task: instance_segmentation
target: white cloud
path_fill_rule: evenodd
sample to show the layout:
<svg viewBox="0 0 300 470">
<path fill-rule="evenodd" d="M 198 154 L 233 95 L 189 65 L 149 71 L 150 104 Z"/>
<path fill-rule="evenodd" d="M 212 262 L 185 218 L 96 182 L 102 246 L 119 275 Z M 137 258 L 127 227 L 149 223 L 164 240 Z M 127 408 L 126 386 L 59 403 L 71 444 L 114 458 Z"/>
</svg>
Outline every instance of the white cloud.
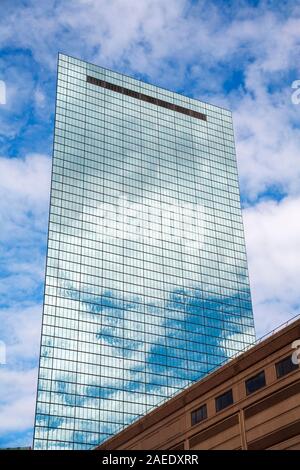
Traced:
<svg viewBox="0 0 300 470">
<path fill-rule="evenodd" d="M 1 105 L 5 105 L 6 103 L 6 85 L 4 81 L 2 80 L 0 80 L 0 103 Z"/>
<path fill-rule="evenodd" d="M 49 197 L 49 193 L 50 159 L 44 155 L 33 154 L 28 156 L 24 159 L 16 158 L 0 158 L 0 187 L 1 191 L 5 192 L 7 197 L 10 192 L 15 201 L 22 200 L 29 204 L 30 209 L 37 207 L 38 208 L 47 204 Z"/>
<path fill-rule="evenodd" d="M 300 251 L 300 220 L 299 216 L 300 196 L 285 198 L 280 202 L 268 201 L 260 203 L 254 207 L 250 207 L 244 211 L 244 215 L 250 276 L 258 336 L 262 335 L 300 312 L 299 295 L 300 261 L 299 255 Z"/>
<path fill-rule="evenodd" d="M 1 398 L 0 405 L 0 434 L 6 433 L 12 431 L 24 431 L 33 426 L 35 406 L 35 397 L 37 374 L 37 370 L 35 369 L 24 371 L 7 370 L 6 368 L 0 368 L 0 394 Z"/>
<path fill-rule="evenodd" d="M 32 428 L 35 407 L 36 379 L 37 370 L 36 366 L 38 355 L 40 334 L 41 312 L 41 305 L 34 300 L 39 297 L 44 276 L 45 240 L 47 225 L 50 172 L 50 160 L 44 155 L 29 155 L 26 159 L 8 158 L 0 157 L 0 222 L 1 226 L 0 239 L 0 258 L 2 266 L 0 290 L 2 304 L 7 306 L 0 309 L 1 330 L 0 337 L 6 343 L 7 355 L 7 364 L 0 366 L 0 424 L 1 442 L 6 434 L 12 432 L 21 432 Z M 30 432 L 25 440 L 30 440 Z"/>
<path fill-rule="evenodd" d="M 39 112 L 43 113 L 46 106 L 46 97 L 44 93 L 41 88 L 36 88 L 34 94 L 34 98 L 36 107 Z"/>
<path fill-rule="evenodd" d="M 3 299 L 10 305 L 16 302 L 24 301 L 39 288 L 43 279 L 49 195 L 50 169 L 50 159 L 42 155 L 32 155 L 24 159 L 0 157 L 0 222 L 1 226 L 0 239 L 0 257 L 5 270 L 2 274 L 0 291 Z"/>
<path fill-rule="evenodd" d="M 242 94 L 234 99 L 234 122 L 236 130 L 237 151 L 239 166 L 242 192 L 250 199 L 255 199 L 257 195 L 273 187 L 284 193 L 292 194 L 299 193 L 300 181 L 300 129 L 293 125 L 300 112 L 300 108 L 292 104 L 290 83 L 286 83 L 283 90 L 272 94 L 268 93 L 267 85 L 264 81 L 264 77 L 257 65 L 248 72 L 246 81 L 248 92 Z"/>
<path fill-rule="evenodd" d="M 25 56 L 21 71 L 16 60 L 9 61 L 2 57 L 0 59 L 0 78 L 5 80 L 6 99 L 5 104 L 1 106 L 0 123 L 0 142 L 6 143 L 7 142 L 11 143 L 13 138 L 17 138 L 28 121 L 30 114 L 32 96 L 35 84 L 33 74 L 29 67 Z"/>
<path fill-rule="evenodd" d="M 7 350 L 7 366 L 12 367 L 15 365 L 21 365 L 28 361 L 32 361 L 37 362 L 39 351 L 40 334 L 41 330 L 42 306 L 41 304 L 32 304 L 27 306 L 23 305 L 18 308 L 14 308 L 2 309 L 0 315 L 2 327 L 1 333 L 1 337 L 5 339 Z"/>
<path fill-rule="evenodd" d="M 33 305 L 26 308 L 20 307 L 18 311 L 11 308 L 0 312 L 1 330 L 1 337 L 5 337 L 6 351 L 6 365 L 0 365 L 0 442 L 4 442 L 7 445 L 17 446 L 15 438 L 9 443 L 6 442 L 6 438 L 9 433 L 19 433 L 27 431 L 29 432 L 19 440 L 20 445 L 31 445 L 32 439 L 32 429 L 34 421 L 35 405 L 37 381 L 37 361 L 39 349 L 40 332 L 41 324 L 41 313 L 42 309 L 41 305 Z"/>
<path fill-rule="evenodd" d="M 47 224 L 49 194 L 50 182 L 50 159 L 43 155 L 30 155 L 24 159 L 18 158 L 10 158 L 0 157 L 0 195 L 1 199 L 0 212 L 0 220 L 2 228 L 0 236 L 1 241 L 9 241 L 13 239 L 18 239 L 27 244 L 30 243 L 31 237 L 26 240 L 25 235 L 28 231 L 32 237 L 36 237 L 38 232 L 46 230 Z"/>
</svg>

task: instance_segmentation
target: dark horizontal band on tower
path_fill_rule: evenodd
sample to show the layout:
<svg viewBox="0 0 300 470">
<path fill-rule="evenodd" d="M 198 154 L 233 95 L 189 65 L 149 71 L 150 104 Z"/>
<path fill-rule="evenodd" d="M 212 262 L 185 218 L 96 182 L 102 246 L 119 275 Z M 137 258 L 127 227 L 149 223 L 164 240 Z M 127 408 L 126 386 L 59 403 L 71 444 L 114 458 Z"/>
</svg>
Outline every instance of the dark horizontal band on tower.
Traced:
<svg viewBox="0 0 300 470">
<path fill-rule="evenodd" d="M 202 113 L 170 103 L 166 101 L 155 98 L 148 95 L 131 90 L 126 88 L 91 76 L 87 76 L 86 79 L 87 82 L 125 95 L 159 106 L 193 117 L 199 119 L 206 121 L 207 119 L 206 115 Z"/>
</svg>

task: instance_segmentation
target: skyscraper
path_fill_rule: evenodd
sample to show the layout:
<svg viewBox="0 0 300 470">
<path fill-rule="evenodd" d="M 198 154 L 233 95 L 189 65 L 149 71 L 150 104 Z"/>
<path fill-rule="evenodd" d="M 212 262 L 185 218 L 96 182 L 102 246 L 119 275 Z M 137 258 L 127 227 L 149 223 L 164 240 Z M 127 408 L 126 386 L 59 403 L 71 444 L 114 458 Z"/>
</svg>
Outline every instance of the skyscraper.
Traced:
<svg viewBox="0 0 300 470">
<path fill-rule="evenodd" d="M 34 449 L 88 449 L 98 444 L 170 396 L 216 367 L 229 357 L 254 342 L 254 328 L 239 193 L 231 112 L 64 55 L 59 54 L 55 127 L 45 291 L 34 442 Z"/>
</svg>

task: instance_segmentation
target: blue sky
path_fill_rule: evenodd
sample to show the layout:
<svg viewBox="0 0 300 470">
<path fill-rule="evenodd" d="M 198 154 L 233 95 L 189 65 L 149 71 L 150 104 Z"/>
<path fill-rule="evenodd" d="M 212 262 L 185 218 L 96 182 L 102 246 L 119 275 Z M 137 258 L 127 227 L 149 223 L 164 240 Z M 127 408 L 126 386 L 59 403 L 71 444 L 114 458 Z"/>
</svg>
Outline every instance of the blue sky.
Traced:
<svg viewBox="0 0 300 470">
<path fill-rule="evenodd" d="M 0 338 L 7 346 L 7 365 L 0 365 L 0 445 L 27 445 L 31 443 L 35 399 L 37 363 L 39 346 L 49 193 L 57 52 L 63 52 L 212 103 L 232 109 L 233 113 L 248 257 L 257 335 L 261 335 L 300 312 L 300 217 L 300 106 L 292 103 L 292 82 L 300 78 L 299 62 L 300 44 L 300 1 L 254 1 L 138 0 L 82 0 L 66 1 L 2 0 L 0 24 L 0 78 L 6 85 L 6 103 L 0 105 Z"/>
</svg>

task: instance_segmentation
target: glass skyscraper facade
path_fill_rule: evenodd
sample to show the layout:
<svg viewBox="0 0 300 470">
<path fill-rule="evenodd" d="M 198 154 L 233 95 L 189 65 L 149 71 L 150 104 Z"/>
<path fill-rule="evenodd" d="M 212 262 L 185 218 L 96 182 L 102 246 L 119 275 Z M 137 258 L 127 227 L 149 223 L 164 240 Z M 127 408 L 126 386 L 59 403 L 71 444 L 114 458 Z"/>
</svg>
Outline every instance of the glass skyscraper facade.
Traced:
<svg viewBox="0 0 300 470">
<path fill-rule="evenodd" d="M 242 220 L 231 112 L 64 55 L 59 55 L 54 145 L 44 305 L 34 440 L 34 449 L 88 449 L 98 444 L 164 400 L 215 368 L 228 358 L 254 342 L 254 330 Z"/>
</svg>

